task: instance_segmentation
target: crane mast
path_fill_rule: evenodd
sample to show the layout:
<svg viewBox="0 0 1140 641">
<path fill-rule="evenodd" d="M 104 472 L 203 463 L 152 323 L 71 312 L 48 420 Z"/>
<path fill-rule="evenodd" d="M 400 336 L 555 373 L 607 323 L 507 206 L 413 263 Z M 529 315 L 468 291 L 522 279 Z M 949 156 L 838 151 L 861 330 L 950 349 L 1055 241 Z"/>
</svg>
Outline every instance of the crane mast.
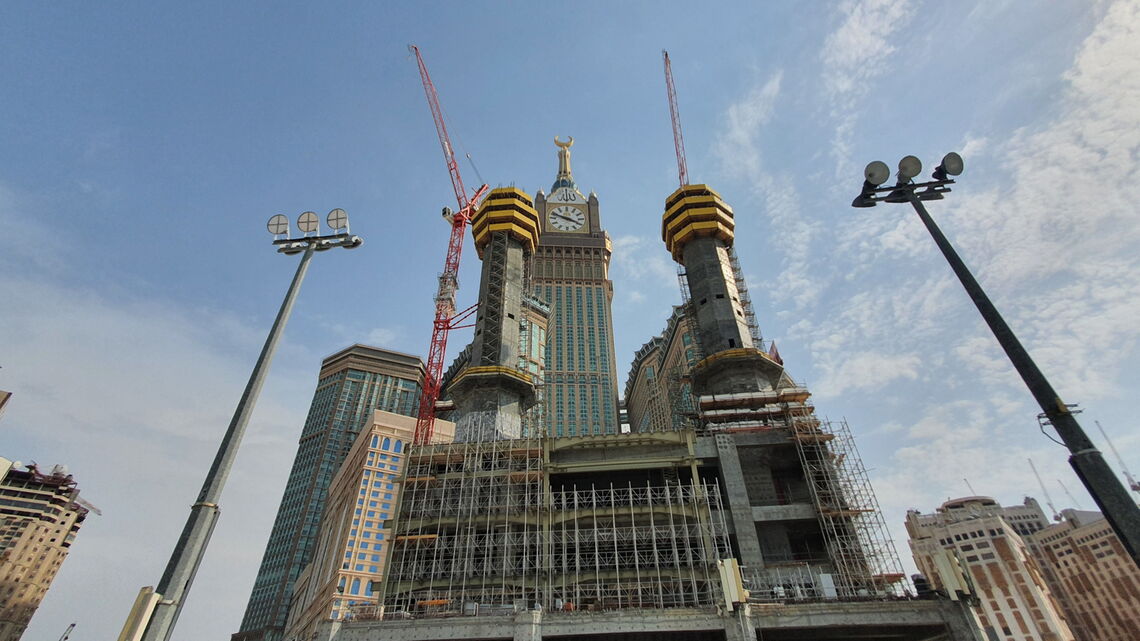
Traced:
<svg viewBox="0 0 1140 641">
<path fill-rule="evenodd" d="M 1115 456 L 1129 485 L 1129 487 L 1132 491 L 1140 493 L 1140 485 L 1135 478 L 1127 468 L 1123 459 L 1107 435 L 1098 421 L 1094 421 L 1105 440 L 1108 444 L 1111 450 Z"/>
<path fill-rule="evenodd" d="M 680 186 L 683 187 L 689 184 L 683 137 L 680 123 L 679 110 L 671 68 L 671 62 L 667 51 L 663 49 L 664 69 L 668 98 L 671 116 L 676 156 L 678 168 L 678 175 Z"/>
<path fill-rule="evenodd" d="M 432 335 L 425 372 L 414 437 L 414 444 L 426 444 L 430 442 L 434 427 L 435 406 L 441 391 L 443 368 L 449 331 L 473 312 L 474 306 L 456 315 L 455 294 L 458 288 L 458 275 L 465 231 L 479 201 L 489 188 L 486 184 L 480 185 L 468 199 L 444 120 L 437 93 L 418 47 L 410 44 L 408 49 L 415 55 L 421 79 L 448 170 L 459 210 L 453 213 L 445 208 L 444 216 L 451 228 L 444 269 L 439 278 L 439 284 L 436 296 Z"/>
</svg>

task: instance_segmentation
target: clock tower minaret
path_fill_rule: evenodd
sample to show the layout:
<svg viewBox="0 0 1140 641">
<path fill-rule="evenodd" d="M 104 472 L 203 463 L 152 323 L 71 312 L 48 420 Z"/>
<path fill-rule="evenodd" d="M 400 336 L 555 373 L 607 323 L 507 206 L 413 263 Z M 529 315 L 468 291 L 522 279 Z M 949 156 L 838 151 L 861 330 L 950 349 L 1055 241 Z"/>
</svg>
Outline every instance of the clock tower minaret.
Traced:
<svg viewBox="0 0 1140 641">
<path fill-rule="evenodd" d="M 611 312 L 613 288 L 607 272 L 613 247 L 610 238 L 600 224 L 598 198 L 592 191 L 587 198 L 579 191 L 571 172 L 570 149 L 574 142 L 572 137 L 565 143 L 555 137 L 558 157 L 558 172 L 548 197 L 540 189 L 534 201 L 543 227 L 534 262 L 533 282 L 536 296 L 549 302 L 552 306 L 546 341 L 544 401 L 547 433 L 553 436 L 615 433 L 619 431 L 616 369 Z"/>
</svg>

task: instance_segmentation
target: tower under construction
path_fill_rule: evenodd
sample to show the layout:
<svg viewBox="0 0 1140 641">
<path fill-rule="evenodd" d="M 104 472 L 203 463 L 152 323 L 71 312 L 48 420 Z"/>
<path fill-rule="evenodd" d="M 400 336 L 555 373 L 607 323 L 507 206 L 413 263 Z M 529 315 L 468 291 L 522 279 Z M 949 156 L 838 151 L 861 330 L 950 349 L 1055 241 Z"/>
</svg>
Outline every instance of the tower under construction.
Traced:
<svg viewBox="0 0 1140 641">
<path fill-rule="evenodd" d="M 653 400 L 640 404 L 659 416 L 631 433 L 600 433 L 584 429 L 549 435 L 538 425 L 523 425 L 535 381 L 517 367 L 523 304 L 514 294 L 527 279 L 527 253 L 537 235 L 527 194 L 513 188 L 493 191 L 472 223 L 483 262 L 477 333 L 465 366 L 453 375 L 448 392 L 455 403 L 456 441 L 411 447 L 407 452 L 399 504 L 382 580 L 375 582 L 381 604 L 358 607 L 348 619 L 327 622 L 312 639 L 758 639 L 772 640 L 823 639 L 902 640 L 973 639 L 955 604 L 911 599 L 847 427 L 817 419 L 806 388 L 794 382 L 751 326 L 732 256 L 733 210 L 708 186 L 683 186 L 667 200 L 661 228 L 667 249 L 683 267 L 690 295 L 669 323 L 679 340 L 666 336 L 638 354 L 643 361 L 669 351 L 675 372 L 655 372 Z M 550 316 L 551 334 L 561 318 L 556 311 Z"/>
</svg>

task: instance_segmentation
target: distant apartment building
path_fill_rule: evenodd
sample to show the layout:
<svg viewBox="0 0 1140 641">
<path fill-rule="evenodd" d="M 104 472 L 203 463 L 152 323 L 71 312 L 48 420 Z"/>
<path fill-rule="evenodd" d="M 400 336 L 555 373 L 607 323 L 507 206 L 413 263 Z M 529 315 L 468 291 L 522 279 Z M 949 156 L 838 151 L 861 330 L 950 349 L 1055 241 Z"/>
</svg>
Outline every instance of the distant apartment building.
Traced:
<svg viewBox="0 0 1140 641">
<path fill-rule="evenodd" d="M 1128 554 L 1108 523 L 1099 512 L 1062 510 L 1063 521 L 1031 534 L 1027 540 L 1049 586 L 1057 596 L 1068 618 L 1070 626 L 1079 641 L 1140 641 L 1140 570 Z"/>
<path fill-rule="evenodd" d="M 232 636 L 235 641 L 277 641 L 282 638 L 295 581 L 312 558 L 328 489 L 362 431 L 369 431 L 376 409 L 412 417 L 416 413 L 424 369 L 422 361 L 416 356 L 358 344 L 337 352 L 323 360 L 308 416 L 302 429 L 296 454 L 239 632 Z"/>
<path fill-rule="evenodd" d="M 41 473 L 34 464 L 24 467 L 0 457 L 0 641 L 16 641 L 20 638 L 67 555 L 80 527 L 88 514 L 88 509 L 78 503 L 79 491 L 72 476 L 61 466 L 55 466 L 49 474 Z"/>
<path fill-rule="evenodd" d="M 915 562 L 935 590 L 948 591 L 948 587 L 959 583 L 952 575 L 960 568 L 977 599 L 974 610 L 980 627 L 990 641 L 1074 641 L 1075 637 L 1059 603 L 1023 537 L 1047 527 L 1049 522 L 1036 501 L 1028 496 L 1022 506 L 1003 507 L 990 497 L 974 496 L 945 501 L 933 514 L 922 514 L 915 510 L 908 511 L 906 525 Z"/>
<path fill-rule="evenodd" d="M 369 430 L 362 430 L 330 487 L 312 561 L 303 570 L 295 583 L 284 638 L 288 641 L 308 641 L 319 623 L 330 620 L 343 620 L 377 603 L 378 595 L 373 589 L 373 584 L 383 579 L 385 557 L 391 537 L 388 521 L 395 516 L 399 500 L 406 447 L 413 442 L 416 422 L 414 418 L 377 410 Z M 433 431 L 433 442 L 451 442 L 455 432 L 454 423 L 436 419 Z M 428 482 L 413 478 L 408 483 Z"/>
</svg>

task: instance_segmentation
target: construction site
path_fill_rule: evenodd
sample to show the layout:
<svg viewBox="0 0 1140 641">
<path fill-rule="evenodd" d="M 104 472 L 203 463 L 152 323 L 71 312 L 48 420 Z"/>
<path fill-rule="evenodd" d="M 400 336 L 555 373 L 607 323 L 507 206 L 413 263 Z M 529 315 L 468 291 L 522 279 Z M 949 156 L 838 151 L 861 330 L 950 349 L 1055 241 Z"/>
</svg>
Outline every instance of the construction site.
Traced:
<svg viewBox="0 0 1140 641">
<path fill-rule="evenodd" d="M 708 185 L 688 183 L 667 53 L 665 61 L 681 186 L 665 200 L 660 232 L 666 249 L 679 267 L 683 297 L 664 333 L 640 349 L 626 388 L 630 431 L 550 434 L 545 413 L 562 410 L 544 392 L 544 358 L 534 359 L 534 338 L 546 332 L 545 362 L 558 347 L 551 301 L 530 280 L 537 249 L 575 231 L 607 238 L 592 219 L 511 186 L 467 197 L 452 156 L 448 158 L 460 210 L 451 216 L 453 239 L 470 222 L 482 269 L 473 340 L 445 375 L 441 357 L 430 359 L 414 444 L 407 451 L 396 518 L 389 521 L 390 540 L 384 569 L 371 586 L 377 602 L 357 605 L 347 618 L 326 622 L 311 639 L 566 639 L 752 639 L 971 640 L 975 637 L 957 602 L 913 598 L 847 424 L 818 418 L 808 389 L 789 376 L 774 346 L 763 342 L 733 248 L 735 217 L 732 208 Z M 442 354 L 455 311 L 453 286 L 459 258 L 450 254 L 440 283 L 432 355 Z M 585 204 L 570 175 L 569 145 L 557 140 L 560 170 L 549 200 Z M 433 444 L 431 424 L 437 412 L 457 424 L 454 442 Z M 427 70 L 415 49 L 446 157 L 450 148 Z"/>
</svg>

